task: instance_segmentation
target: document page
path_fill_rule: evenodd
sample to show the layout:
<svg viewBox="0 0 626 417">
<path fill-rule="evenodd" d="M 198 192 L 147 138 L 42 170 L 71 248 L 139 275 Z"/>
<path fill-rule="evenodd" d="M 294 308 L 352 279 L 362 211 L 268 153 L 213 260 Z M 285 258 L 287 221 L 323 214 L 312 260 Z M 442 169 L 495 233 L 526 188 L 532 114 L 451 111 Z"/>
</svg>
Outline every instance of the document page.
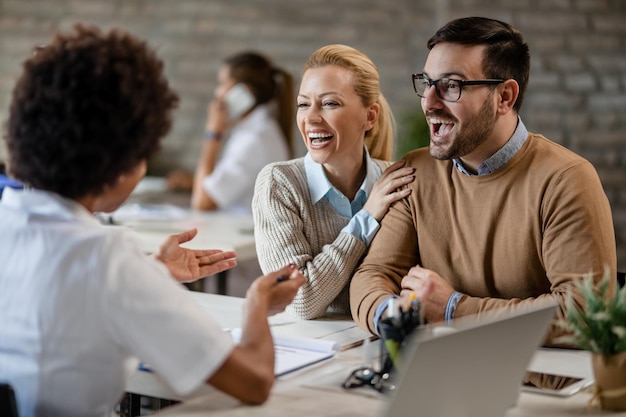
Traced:
<svg viewBox="0 0 626 417">
<path fill-rule="evenodd" d="M 273 336 L 275 348 L 275 374 L 277 377 L 333 357 L 340 351 L 340 344 L 332 341 L 309 338 L 278 336 Z M 241 339 L 241 329 L 232 329 L 231 334 L 236 343 Z"/>
</svg>

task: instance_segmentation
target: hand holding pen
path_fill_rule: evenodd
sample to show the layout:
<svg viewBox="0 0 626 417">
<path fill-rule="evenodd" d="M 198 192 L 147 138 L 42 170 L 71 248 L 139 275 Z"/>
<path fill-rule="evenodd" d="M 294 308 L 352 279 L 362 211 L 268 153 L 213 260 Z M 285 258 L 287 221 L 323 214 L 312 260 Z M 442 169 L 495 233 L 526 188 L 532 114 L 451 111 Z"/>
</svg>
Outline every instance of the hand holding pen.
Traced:
<svg viewBox="0 0 626 417">
<path fill-rule="evenodd" d="M 298 269 L 292 263 L 274 272 L 258 278 L 253 283 L 251 287 L 248 291 L 250 291 L 254 285 L 255 290 L 265 293 L 268 311 L 268 315 L 276 314 L 283 311 L 287 305 L 291 303 L 299 288 L 304 284 L 306 279 Z"/>
</svg>

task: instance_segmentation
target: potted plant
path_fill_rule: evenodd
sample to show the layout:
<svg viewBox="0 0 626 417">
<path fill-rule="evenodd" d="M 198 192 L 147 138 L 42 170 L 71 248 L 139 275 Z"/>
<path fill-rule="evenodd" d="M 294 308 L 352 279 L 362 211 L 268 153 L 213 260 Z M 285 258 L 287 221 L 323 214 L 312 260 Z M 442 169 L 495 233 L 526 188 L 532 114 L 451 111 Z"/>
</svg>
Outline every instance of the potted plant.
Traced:
<svg viewBox="0 0 626 417">
<path fill-rule="evenodd" d="M 590 276 L 585 277 L 575 285 L 584 297 L 584 308 L 578 307 L 570 293 L 566 299 L 565 316 L 558 324 L 569 333 L 558 340 L 592 352 L 592 366 L 595 378 L 595 396 L 599 402 L 601 408 L 612 410 L 626 410 L 626 286 L 612 294 L 610 290 L 616 281 L 612 275 L 609 268 L 606 268 L 602 281 L 596 286 Z"/>
</svg>

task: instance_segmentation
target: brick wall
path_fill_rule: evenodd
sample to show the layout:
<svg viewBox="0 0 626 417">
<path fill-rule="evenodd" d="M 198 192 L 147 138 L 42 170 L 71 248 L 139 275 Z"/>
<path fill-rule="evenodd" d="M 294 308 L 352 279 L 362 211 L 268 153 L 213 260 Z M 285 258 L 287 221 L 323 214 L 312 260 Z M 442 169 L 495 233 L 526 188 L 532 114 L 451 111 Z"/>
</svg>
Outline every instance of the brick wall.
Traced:
<svg viewBox="0 0 626 417">
<path fill-rule="evenodd" d="M 151 165 L 152 173 L 161 174 L 174 167 L 194 168 L 208 101 L 211 95 L 218 66 L 223 58 L 232 53 L 250 48 L 265 52 L 279 65 L 290 71 L 298 83 L 302 64 L 312 51 L 327 43 L 347 43 L 367 53 L 379 67 L 384 92 L 398 120 L 421 110 L 410 85 L 410 73 L 421 70 L 426 54 L 425 41 L 440 25 L 453 18 L 470 15 L 482 15 L 509 21 L 524 33 L 532 52 L 532 70 L 530 84 L 522 115 L 529 130 L 541 133 L 586 157 L 598 170 L 613 208 L 618 245 L 619 267 L 626 270 L 626 71 L 626 1 L 620 0 L 418 0 L 339 0 L 0 0 L 0 122 L 4 123 L 11 90 L 22 61 L 30 52 L 33 45 L 46 42 L 55 30 L 68 28 L 76 21 L 97 24 L 104 28 L 122 27 L 149 41 L 164 59 L 168 76 L 182 99 L 171 134 L 165 139 L 163 151 Z M 4 149 L 0 145 L 0 161 L 4 156 Z M 297 140 L 301 154 L 305 149 Z"/>
</svg>

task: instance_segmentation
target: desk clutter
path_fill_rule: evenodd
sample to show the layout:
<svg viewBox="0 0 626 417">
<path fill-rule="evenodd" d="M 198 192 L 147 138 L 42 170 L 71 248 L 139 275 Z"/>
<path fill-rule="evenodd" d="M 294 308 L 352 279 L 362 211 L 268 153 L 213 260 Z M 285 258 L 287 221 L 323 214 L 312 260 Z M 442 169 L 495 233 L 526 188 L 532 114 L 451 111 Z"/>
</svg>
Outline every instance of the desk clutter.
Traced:
<svg viewBox="0 0 626 417">
<path fill-rule="evenodd" d="M 393 415 L 386 405 L 398 394 L 398 388 L 382 393 L 367 385 L 345 390 L 342 385 L 350 374 L 361 368 L 367 367 L 379 370 L 387 351 L 383 339 L 371 341 L 371 335 L 357 327 L 349 317 L 330 316 L 315 320 L 301 320 L 284 313 L 269 318 L 273 334 L 282 336 L 312 338 L 337 342 L 342 348 L 331 360 L 326 360 L 284 375 L 276 380 L 270 401 L 261 406 L 244 406 L 215 390 L 206 391 L 188 398 L 178 398 L 182 402 L 151 414 L 157 417 L 182 417 L 204 415 L 220 417 L 233 416 L 270 417 L 286 415 L 297 415 L 298 410 L 313 410 L 316 415 L 357 415 L 365 417 L 385 417 Z M 511 406 L 506 412 L 500 412 L 499 417 L 529 417 L 539 415 L 546 417 L 564 417 L 577 414 L 583 414 L 593 417 L 604 414 L 589 407 L 590 392 L 582 391 L 567 397 L 534 394 L 517 391 L 514 401 L 505 401 Z M 591 373 L 589 352 L 556 349 L 538 349 L 528 369 L 564 374 L 568 372 L 574 376 L 588 377 Z M 437 332 L 437 337 L 429 338 L 428 324 L 422 329 L 414 330 L 400 350 L 418 359 L 412 340 L 417 339 L 432 340 L 422 347 L 427 348 L 429 344 L 437 354 L 429 352 L 431 365 L 439 370 L 441 360 L 460 355 L 456 338 L 476 334 L 481 337 L 480 328 L 473 332 L 457 331 Z M 235 328 L 240 325 L 241 298 L 202 293 L 192 293 L 194 299 L 206 307 L 223 327 Z M 151 379 L 140 381 L 134 376 L 127 390 L 149 396 L 159 392 L 170 400 Z M 427 395 L 428 385 L 421 382 L 419 391 L 409 382 L 408 398 L 416 402 L 418 395 Z M 472 375 L 473 388 L 480 390 L 488 388 L 478 382 L 482 379 Z M 426 375 L 424 370 L 413 374 L 434 383 L 432 378 L 437 372 Z M 447 398 L 459 398 L 457 394 L 452 394 L 444 389 L 441 394 Z M 454 350 L 455 354 L 441 351 L 441 343 Z M 537 317 L 529 317 L 525 322 L 541 324 Z M 396 374 L 391 370 L 391 383 L 397 384 Z M 464 373 L 457 370 L 455 378 L 465 378 Z M 360 379 L 367 380 L 368 374 L 360 371 Z M 467 353 L 474 354 L 481 349 L 470 348 Z M 516 381 L 517 386 L 521 386 L 521 379 Z M 511 327 L 505 323 L 504 328 Z"/>
<path fill-rule="evenodd" d="M 342 385 L 346 389 L 367 386 L 371 387 L 382 393 L 395 389 L 394 378 L 399 366 L 398 359 L 402 349 L 406 346 L 408 338 L 418 331 L 419 327 L 426 324 L 419 301 L 412 292 L 408 305 L 403 307 L 397 299 L 391 298 L 384 315 L 379 322 L 378 326 L 381 336 L 379 363 L 377 367 L 367 366 L 361 366 L 350 373 Z"/>
</svg>

